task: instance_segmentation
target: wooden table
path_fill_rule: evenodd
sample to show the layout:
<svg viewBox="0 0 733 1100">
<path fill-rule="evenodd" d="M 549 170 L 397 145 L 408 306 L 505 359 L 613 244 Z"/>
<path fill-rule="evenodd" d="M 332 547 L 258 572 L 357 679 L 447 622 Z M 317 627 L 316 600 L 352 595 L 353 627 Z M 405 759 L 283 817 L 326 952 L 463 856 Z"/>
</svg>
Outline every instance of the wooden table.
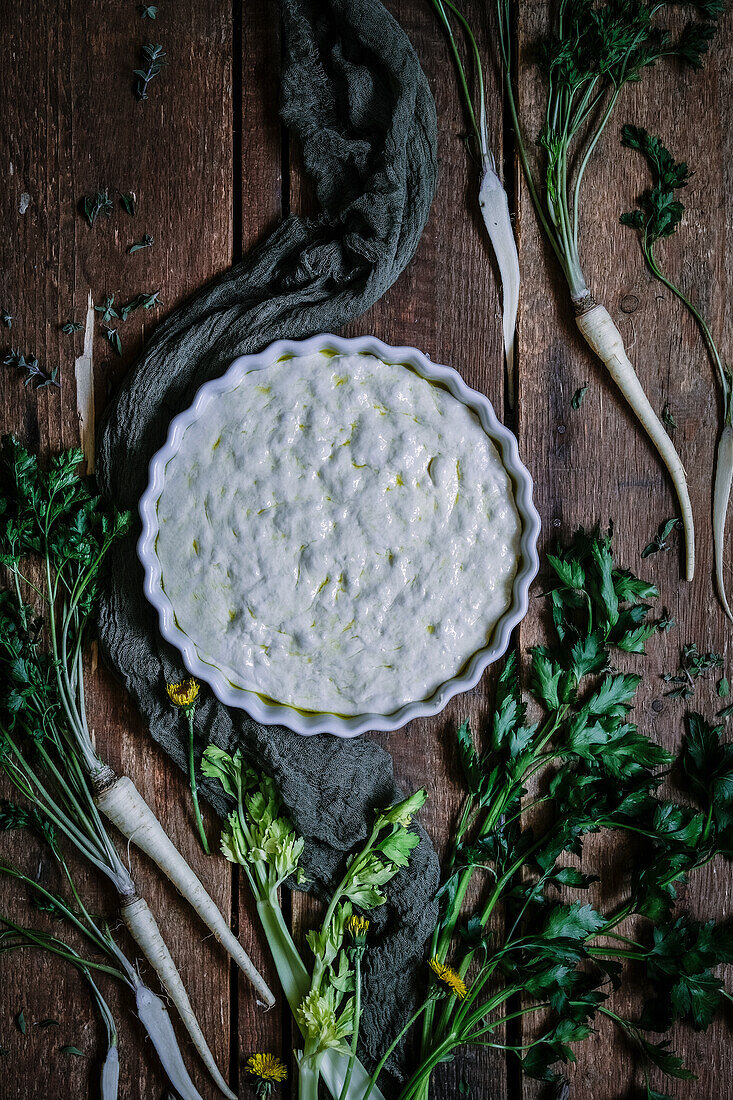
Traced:
<svg viewBox="0 0 733 1100">
<path fill-rule="evenodd" d="M 93 439 L 92 409 L 99 415 L 161 315 L 267 235 L 287 211 L 306 209 L 314 202 L 277 114 L 280 35 L 276 0 L 162 0 L 155 24 L 142 20 L 132 0 L 39 1 L 2 7 L 0 85 L 2 107 L 0 305 L 13 315 L 12 331 L 2 330 L 3 344 L 37 354 L 43 365 L 60 367 L 62 391 L 24 389 L 16 372 L 1 371 L 2 425 L 45 452 Z M 730 634 L 711 584 L 710 473 L 719 414 L 717 384 L 693 321 L 645 272 L 636 239 L 617 222 L 646 181 L 641 159 L 619 147 L 619 127 L 628 119 L 661 134 L 695 169 L 683 234 L 664 248 L 669 267 L 701 305 L 724 349 L 733 346 L 725 293 L 733 262 L 726 203 L 733 191 L 731 23 L 727 17 L 702 75 L 661 64 L 625 96 L 589 172 L 583 214 L 583 255 L 592 287 L 619 323 L 655 409 L 669 402 L 678 426 L 673 437 L 688 470 L 699 535 L 698 566 L 694 584 L 681 583 L 679 552 L 659 554 L 643 564 L 678 626 L 651 642 L 636 720 L 669 748 L 680 743 L 684 705 L 664 699 L 659 673 L 676 667 L 680 644 L 691 641 L 728 655 Z M 488 65 L 490 143 L 501 151 L 517 225 L 523 284 L 518 346 L 518 412 L 514 422 L 522 456 L 534 475 L 545 546 L 580 524 L 615 522 L 618 559 L 638 571 L 640 550 L 676 507 L 660 463 L 616 392 L 577 337 L 556 267 L 542 239 L 520 175 L 492 63 Z M 435 93 L 440 131 L 440 186 L 416 257 L 391 292 L 347 331 L 418 346 L 440 362 L 452 364 L 502 412 L 504 391 L 496 272 L 473 203 L 475 180 L 462 140 L 464 122 L 447 51 L 426 0 L 392 0 L 389 6 L 411 37 Z M 1 1100 L 95 1096 L 102 1037 L 86 991 L 77 975 L 46 958 L 25 956 L 0 960 L 0 1044 L 11 1051 L 0 1063 Z M 96 663 L 89 673 L 91 718 L 102 753 L 134 778 L 271 980 L 272 967 L 236 876 L 223 860 L 202 858 L 192 827 L 186 781 L 150 739 L 131 702 Z M 283 1051 L 293 1042 L 290 1021 L 277 1010 L 265 1016 L 202 927 L 140 857 L 133 854 L 136 873 L 161 921 L 213 1049 L 237 1088 L 244 1056 L 256 1049 Z M 492 671 L 473 692 L 454 701 L 441 716 L 379 739 L 393 755 L 397 777 L 409 789 L 425 783 L 432 796 L 421 818 L 439 847 L 445 842 L 462 793 L 451 731 L 466 714 L 478 729 L 490 709 Z M 579 1048 L 571 1095 L 598 1100 L 640 1095 L 641 1076 L 632 1052 L 604 1025 Z M 698 1083 L 665 1086 L 675 1097 L 729 1097 L 733 1062 L 722 1023 L 704 1035 L 679 1028 L 673 1042 L 700 1074 Z M 511 1100 L 543 1093 L 497 1052 L 445 1066 L 434 1096 L 453 1098 L 464 1074 L 475 1097 Z M 157 1098 L 165 1092 L 164 1076 L 119 990 L 108 989 L 121 1027 L 122 1098 Z M 62 322 L 86 319 L 88 300 L 160 290 L 162 311 L 134 315 L 122 328 L 123 356 L 116 357 L 98 325 L 92 341 L 60 333 Z M 731 880 L 719 864 L 697 875 L 684 898 L 693 914 L 719 917 L 730 911 Z M 119 208 L 91 232 L 76 209 L 80 197 L 100 186 L 137 193 L 138 213 L 133 221 Z M 527 0 L 519 14 L 523 60 L 522 99 L 530 116 L 538 101 L 530 48 L 547 15 L 545 3 Z M 141 44 L 161 41 L 170 61 L 143 104 L 131 92 Z M 496 37 L 492 5 L 465 3 L 488 59 Z M 46 859 L 31 842 L 10 836 L 0 847 L 34 874 Z M 605 903 L 624 877 L 623 857 L 604 843 Z M 535 602 L 515 642 L 523 650 L 540 637 L 539 604 Z M 23 892 L 2 881 L 2 909 L 23 912 Z M 299 895 L 292 900 L 292 923 L 299 934 L 313 907 Z M 101 909 L 108 899 L 97 881 L 83 874 L 84 889 Z M 709 716 L 715 711 L 712 684 L 705 683 L 696 702 Z M 147 232 L 155 246 L 129 257 L 124 251 Z M 197 1064 L 195 1077 L 205 1098 L 216 1096 Z M 66 1042 L 84 1049 L 84 1060 L 58 1052 Z M 12 1022 L 20 1008 L 30 1024 L 24 1037 Z M 589 384 L 581 410 L 571 409 L 572 394 Z M 41 1030 L 35 1020 L 58 1017 L 61 1027 Z"/>
</svg>

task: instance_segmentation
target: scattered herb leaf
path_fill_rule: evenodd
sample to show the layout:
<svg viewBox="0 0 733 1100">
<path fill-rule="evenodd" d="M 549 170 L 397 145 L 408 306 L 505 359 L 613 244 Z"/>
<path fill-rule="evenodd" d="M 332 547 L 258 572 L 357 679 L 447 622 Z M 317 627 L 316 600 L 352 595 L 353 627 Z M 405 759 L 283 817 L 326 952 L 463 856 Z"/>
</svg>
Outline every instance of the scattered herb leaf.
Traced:
<svg viewBox="0 0 733 1100">
<path fill-rule="evenodd" d="M 723 666 L 723 659 L 721 655 L 713 651 L 700 654 L 696 644 L 692 643 L 683 647 L 680 666 L 676 674 L 663 674 L 661 678 L 665 682 L 675 685 L 666 695 L 672 698 L 690 699 L 695 695 L 695 681 L 710 672 Z"/>
<path fill-rule="evenodd" d="M 717 712 L 717 716 L 726 720 L 733 715 L 733 703 Z"/>
<path fill-rule="evenodd" d="M 22 1009 L 15 1015 L 15 1022 L 18 1029 L 22 1035 L 25 1035 L 27 1031 L 27 1024 L 25 1019 L 24 1010 Z"/>
<path fill-rule="evenodd" d="M 147 294 L 143 293 L 137 295 L 129 302 L 121 308 L 120 314 L 122 321 L 126 320 L 130 314 L 140 308 L 149 309 L 158 307 L 161 303 L 158 299 L 159 291 Z"/>
<path fill-rule="evenodd" d="M 134 75 L 138 77 L 135 91 L 138 100 L 146 100 L 148 87 L 151 80 L 159 74 L 166 63 L 166 56 L 161 45 L 146 44 L 141 47 L 144 68 L 134 70 Z"/>
<path fill-rule="evenodd" d="M 123 192 L 120 196 L 121 205 L 129 216 L 134 216 L 136 211 L 136 204 L 137 200 L 134 192 Z"/>
<path fill-rule="evenodd" d="M 680 521 L 677 517 L 664 522 L 660 525 L 656 534 L 650 543 L 647 544 L 641 554 L 641 558 L 646 558 L 660 551 L 666 551 L 670 549 L 667 540 L 674 529 L 680 525 Z"/>
<path fill-rule="evenodd" d="M 51 1018 L 47 1018 L 36 1022 L 34 1026 L 44 1029 L 54 1026 L 60 1026 L 60 1022 L 58 1020 Z"/>
<path fill-rule="evenodd" d="M 113 203 L 110 197 L 107 188 L 85 196 L 83 200 L 83 212 L 91 229 L 99 217 L 110 218 L 113 208 Z"/>
<path fill-rule="evenodd" d="M 86 1057 L 85 1053 L 75 1046 L 71 1045 L 65 1045 L 60 1048 L 60 1051 L 62 1054 L 71 1055 L 78 1057 Z"/>
<path fill-rule="evenodd" d="M 127 250 L 128 254 L 133 254 L 143 249 L 151 247 L 154 243 L 153 237 L 146 233 L 140 241 L 132 244 Z"/>
<path fill-rule="evenodd" d="M 584 385 L 576 390 L 571 400 L 571 406 L 574 410 L 578 410 L 582 403 L 588 388 L 587 384 Z"/>
<path fill-rule="evenodd" d="M 52 386 L 60 389 L 60 384 L 57 378 L 58 374 L 58 367 L 49 374 L 40 367 L 37 358 L 31 356 L 27 357 L 13 349 L 3 357 L 3 365 L 24 370 L 28 373 L 24 382 L 25 387 L 32 384 L 35 389 L 39 389 Z"/>
<path fill-rule="evenodd" d="M 155 21 L 158 11 L 157 6 L 151 5 L 142 5 L 140 9 L 141 18 L 145 19 L 146 18 Z"/>
<path fill-rule="evenodd" d="M 670 616 L 669 612 L 667 608 L 663 608 L 662 615 L 657 624 L 657 628 L 659 632 L 668 633 L 676 624 L 674 618 Z"/>
<path fill-rule="evenodd" d="M 728 680 L 726 677 L 722 677 L 717 686 L 717 693 L 720 698 L 727 698 L 730 693 L 730 685 Z"/>
<path fill-rule="evenodd" d="M 12 326 L 13 317 L 7 310 L 3 309 L 0 312 L 0 318 L 5 326 L 10 329 Z"/>
<path fill-rule="evenodd" d="M 116 328 L 105 327 L 105 337 L 113 348 L 118 356 L 122 356 L 122 346 L 120 337 Z"/>
<path fill-rule="evenodd" d="M 94 307 L 95 312 L 102 314 L 101 321 L 105 323 L 114 318 L 120 319 L 120 314 L 114 309 L 114 295 L 106 297 L 102 305 Z"/>
<path fill-rule="evenodd" d="M 662 413 L 662 423 L 669 429 L 676 429 L 678 425 L 671 411 L 669 401 L 664 406 Z"/>
<path fill-rule="evenodd" d="M 74 321 L 69 321 L 62 325 L 62 333 L 69 335 L 75 333 L 82 330 L 83 326 L 80 322 Z"/>
</svg>

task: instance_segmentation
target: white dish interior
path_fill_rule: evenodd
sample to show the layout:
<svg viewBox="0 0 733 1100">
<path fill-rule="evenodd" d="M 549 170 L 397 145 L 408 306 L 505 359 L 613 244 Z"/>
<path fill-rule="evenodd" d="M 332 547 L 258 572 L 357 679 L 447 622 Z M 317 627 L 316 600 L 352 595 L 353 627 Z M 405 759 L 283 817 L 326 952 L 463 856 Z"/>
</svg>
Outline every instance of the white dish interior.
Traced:
<svg viewBox="0 0 733 1100">
<path fill-rule="evenodd" d="M 216 696 L 225 704 L 247 710 L 258 722 L 283 724 L 302 734 L 326 732 L 345 737 L 355 736 L 368 729 L 396 730 L 413 718 L 437 714 L 454 694 L 473 688 L 486 667 L 505 652 L 512 629 L 526 613 L 529 586 L 537 571 L 537 538 L 540 520 L 532 503 L 532 480 L 520 461 L 514 436 L 497 421 L 489 401 L 482 395 L 468 388 L 454 370 L 434 364 L 414 348 L 393 348 L 370 336 L 347 340 L 328 334 L 301 341 L 279 341 L 260 353 L 238 358 L 222 377 L 202 385 L 190 407 L 172 420 L 164 447 L 152 458 L 149 483 L 139 505 L 144 528 L 137 549 L 145 570 L 145 594 L 157 609 L 162 635 L 180 651 L 188 671 L 211 686 Z M 158 504 L 165 481 L 166 466 L 179 450 L 184 434 L 221 395 L 235 389 L 249 373 L 269 367 L 283 357 L 302 357 L 325 351 L 347 355 L 370 354 L 385 362 L 406 365 L 422 377 L 440 385 L 475 414 L 483 430 L 498 450 L 504 467 L 509 476 L 521 528 L 518 563 L 509 606 L 494 627 L 489 642 L 471 656 L 458 675 L 446 680 L 426 699 L 410 702 L 386 714 L 387 707 L 374 707 L 369 713 L 348 715 L 301 710 L 293 706 L 282 704 L 234 681 L 234 676 L 201 655 L 191 637 L 178 625 L 169 596 L 163 587 L 162 570 L 156 547 L 159 534 Z"/>
</svg>

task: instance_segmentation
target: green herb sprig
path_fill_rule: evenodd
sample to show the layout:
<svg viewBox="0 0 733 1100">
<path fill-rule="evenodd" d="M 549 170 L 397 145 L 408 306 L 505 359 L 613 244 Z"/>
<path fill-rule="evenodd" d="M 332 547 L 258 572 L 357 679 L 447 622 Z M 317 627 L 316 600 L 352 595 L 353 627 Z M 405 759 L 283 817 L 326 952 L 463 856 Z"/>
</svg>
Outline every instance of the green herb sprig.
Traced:
<svg viewBox="0 0 733 1100">
<path fill-rule="evenodd" d="M 713 651 L 700 653 L 696 642 L 683 646 L 681 662 L 678 671 L 674 674 L 662 674 L 662 680 L 666 683 L 675 685 L 666 694 L 672 698 L 679 698 L 687 700 L 693 697 L 695 692 L 695 681 L 722 667 L 724 662 L 721 654 Z"/>
<path fill-rule="evenodd" d="M 146 100 L 149 84 L 160 73 L 167 62 L 165 53 L 161 45 L 146 44 L 141 47 L 144 68 L 134 69 L 134 75 L 138 78 L 135 89 L 135 93 L 139 101 Z"/>
<path fill-rule="evenodd" d="M 127 250 L 128 254 L 134 254 L 138 251 L 152 247 L 154 243 L 154 240 L 152 236 L 146 233 L 141 239 L 141 240 L 132 244 Z"/>
<path fill-rule="evenodd" d="M 721 385 L 723 424 L 718 441 L 713 492 L 713 540 L 717 591 L 726 614 L 733 623 L 733 614 L 728 603 L 723 575 L 723 553 L 727 512 L 733 478 L 733 377 L 730 366 L 724 363 L 707 321 L 680 286 L 661 268 L 655 248 L 662 241 L 676 234 L 683 220 L 684 207 L 677 193 L 688 185 L 692 174 L 685 162 L 677 162 L 658 137 L 652 136 L 643 128 L 627 125 L 622 129 L 622 144 L 641 153 L 645 158 L 652 173 L 652 187 L 643 191 L 636 209 L 621 215 L 621 223 L 637 230 L 645 262 L 655 278 L 671 291 L 695 319 Z"/>
<path fill-rule="evenodd" d="M 644 548 L 641 553 L 641 558 L 646 558 L 656 553 L 669 551 L 670 547 L 668 540 L 671 534 L 680 524 L 679 518 L 673 518 L 661 523 L 654 537 Z"/>
<path fill-rule="evenodd" d="M 11 368 L 23 370 L 27 373 L 24 382 L 25 387 L 30 385 L 35 389 L 42 389 L 48 387 L 54 387 L 60 389 L 60 382 L 58 378 L 58 367 L 54 368 L 50 373 L 40 367 L 38 360 L 35 356 L 27 356 L 12 348 L 3 358 L 3 364 Z"/>
<path fill-rule="evenodd" d="M 98 218 L 103 217 L 107 218 L 111 217 L 113 209 L 113 202 L 106 188 L 84 196 L 82 203 L 83 211 L 90 228 L 93 228 Z"/>
</svg>

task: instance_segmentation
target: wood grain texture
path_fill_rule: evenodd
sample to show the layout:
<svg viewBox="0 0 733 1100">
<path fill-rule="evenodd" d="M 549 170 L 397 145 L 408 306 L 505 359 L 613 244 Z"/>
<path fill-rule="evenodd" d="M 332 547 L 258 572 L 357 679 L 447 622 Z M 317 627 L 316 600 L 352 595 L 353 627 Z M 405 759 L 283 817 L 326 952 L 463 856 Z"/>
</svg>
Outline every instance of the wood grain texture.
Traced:
<svg viewBox="0 0 733 1100">
<path fill-rule="evenodd" d="M 287 211 L 313 208 L 308 182 L 277 118 L 277 92 L 281 43 L 276 0 L 185 0 L 161 6 L 157 22 L 141 21 L 135 4 L 36 0 L 28 6 L 9 5 L 0 28 L 0 97 L 5 125 L 0 135 L 0 306 L 15 315 L 11 332 L 0 329 L 3 344 L 37 354 L 43 365 L 61 367 L 62 393 L 24 391 L 20 378 L 0 370 L 0 426 L 49 451 L 79 439 L 74 360 L 82 355 L 84 333 L 63 337 L 58 326 L 73 317 L 83 323 L 90 289 L 96 304 L 113 292 L 117 304 L 142 291 L 161 290 L 162 310 L 135 314 L 120 329 L 125 355 L 117 359 L 98 324 L 92 352 L 97 417 L 159 317 L 264 237 Z M 665 260 L 706 312 L 724 349 L 732 344 L 733 330 L 725 294 L 733 269 L 725 200 L 733 191 L 731 144 L 731 20 L 728 16 L 704 73 L 696 75 L 660 64 L 638 88 L 628 89 L 601 151 L 588 172 L 583 220 L 583 257 L 593 289 L 619 323 L 655 408 L 669 401 L 679 426 L 674 439 L 688 470 L 698 529 L 699 561 L 694 585 L 683 585 L 675 552 L 638 563 L 640 550 L 676 506 L 657 457 L 575 331 L 557 270 L 542 242 L 525 189 L 520 185 L 517 227 L 523 276 L 518 352 L 520 449 L 535 478 L 545 546 L 580 523 L 615 521 L 618 557 L 654 580 L 679 627 L 651 643 L 636 718 L 670 748 L 681 738 L 683 707 L 664 698 L 659 673 L 675 666 L 680 645 L 690 640 L 728 655 L 729 633 L 714 597 L 711 576 L 709 472 L 718 420 L 718 400 L 711 368 L 691 319 L 647 276 L 634 235 L 617 223 L 646 179 L 640 159 L 617 144 L 621 122 L 629 120 L 660 133 L 697 172 L 686 193 L 685 235 L 665 245 Z M 345 331 L 418 346 L 437 361 L 449 363 L 504 411 L 499 295 L 494 265 L 475 204 L 476 179 L 462 139 L 466 127 L 446 46 L 426 0 L 388 0 L 388 7 L 410 35 L 435 94 L 439 123 L 440 181 L 431 217 L 415 257 L 391 292 Z M 12 1052 L 0 1065 L 0 1100 L 96 1095 L 102 1033 L 79 976 L 39 956 L 0 959 L 0 1043 Z M 89 667 L 90 710 L 101 753 L 132 777 L 237 928 L 246 948 L 272 984 L 275 977 L 245 889 L 219 859 L 206 860 L 196 846 L 185 779 L 150 740 L 131 703 L 105 670 Z M 218 1060 L 247 1095 L 240 1063 L 254 1049 L 283 1050 L 293 1030 L 283 1006 L 263 1015 L 245 983 L 142 856 L 132 854 L 134 871 L 158 916 Z M 397 735 L 374 735 L 393 755 L 396 777 L 405 789 L 427 785 L 431 796 L 421 818 L 442 851 L 463 794 L 452 730 L 466 716 L 478 730 L 490 712 L 495 673 L 490 670 L 477 687 L 433 720 L 416 722 Z M 578 1049 L 570 1095 L 581 1100 L 610 1100 L 637 1095 L 641 1080 L 633 1053 L 608 1028 Z M 454 1100 L 464 1074 L 475 1097 L 514 1100 L 542 1095 L 497 1053 L 459 1058 L 436 1076 L 434 1100 Z M 722 1022 L 702 1036 L 680 1028 L 674 1043 L 701 1075 L 697 1084 L 668 1088 L 673 1095 L 718 1100 L 733 1075 L 733 1060 Z M 122 1100 L 161 1096 L 165 1081 L 123 995 L 105 983 L 121 1029 Z M 491 144 L 518 177 L 512 146 L 504 150 L 503 103 L 494 69 L 494 6 L 465 0 L 487 64 Z M 539 86 L 531 49 L 549 14 L 546 3 L 530 0 L 521 5 L 522 108 L 529 135 L 536 133 Z M 731 911 L 731 880 L 719 866 L 697 876 L 684 899 L 694 915 L 720 916 Z M 75 209 L 82 195 L 99 187 L 136 192 L 139 213 L 131 220 L 116 203 L 113 216 L 90 231 Z M 162 42 L 170 61 L 141 105 L 132 96 L 132 72 L 144 41 Z M 625 850 L 593 840 L 588 852 L 604 866 L 604 905 L 623 889 Z M 12 859 L 52 880 L 54 872 L 31 841 L 13 838 Z M 318 914 L 318 905 L 298 894 L 293 900 L 293 931 L 299 940 Z M 79 868 L 83 892 L 103 912 L 113 902 L 105 888 Z M 0 881 L 0 910 L 26 914 L 22 892 Z M 542 636 L 536 604 L 516 639 L 523 650 Z M 186 1044 L 193 1074 L 206 1100 L 216 1095 Z M 704 682 L 695 701 L 707 715 L 715 712 L 710 683 Z M 154 247 L 128 257 L 124 250 L 148 231 Z M 590 385 L 581 411 L 571 410 L 570 397 L 585 382 Z M 90 1057 L 78 1060 L 58 1053 L 65 1042 L 80 1046 Z M 63 1026 L 46 1030 L 31 1026 L 37 1019 L 56 1016 Z M 30 1025 L 23 1037 L 12 1022 L 22 1007 Z M 218 829 L 205 808 L 210 839 Z M 281 1095 L 297 1095 L 291 1079 Z M 733 567 L 730 535 L 725 564 Z"/>
<path fill-rule="evenodd" d="M 136 5 L 71 1 L 11 8 L 3 14 L 1 91 L 5 121 L 0 139 L 3 178 L 1 209 L 0 297 L 13 315 L 12 345 L 36 353 L 44 366 L 60 365 L 62 392 L 23 390 L 21 379 L 4 369 L 1 376 L 2 426 L 47 451 L 79 442 L 73 358 L 81 356 L 84 333 L 62 336 L 58 326 L 71 318 L 84 322 L 89 289 L 97 305 L 110 293 L 119 305 L 140 292 L 159 290 L 164 310 L 134 313 L 120 328 L 124 357 L 116 358 L 98 323 L 92 352 L 98 414 L 139 351 L 148 328 L 173 305 L 231 262 L 233 249 L 232 16 L 230 3 L 183 1 L 153 24 L 141 20 Z M 31 1029 L 24 1043 L 9 1021 L 27 997 L 28 1011 L 62 1019 L 66 1037 L 76 1015 L 93 1054 L 99 1028 L 88 996 L 72 973 L 37 956 L 34 980 L 20 958 L 2 966 L 1 1029 L 13 1038 L 12 1062 L 2 1064 L 2 1100 L 40 1096 L 82 1096 L 99 1065 L 57 1053 L 62 1044 L 55 1033 Z M 89 670 L 90 718 L 102 755 L 132 778 L 226 913 L 230 906 L 230 873 L 223 861 L 203 859 L 196 844 L 185 782 L 151 741 L 128 698 L 105 672 Z M 226 1072 L 229 1061 L 229 969 L 225 957 L 204 928 L 141 855 L 132 854 L 133 872 L 168 941 L 215 1057 Z M 158 1097 L 166 1081 L 125 996 L 109 989 L 121 1033 L 122 1097 Z M 136 102 L 132 88 L 142 42 L 162 42 L 170 60 L 143 103 Z M 90 229 L 76 211 L 81 196 L 104 186 L 114 198 L 114 213 Z M 112 898 L 83 869 L 78 881 L 100 911 L 111 911 Z M 181 1046 L 205 1100 L 216 1095 L 186 1038 Z M 119 207 L 119 191 L 135 191 L 138 213 L 132 219 Z M 12 846 L 12 857 L 26 868 L 34 866 L 24 840 Z M 153 235 L 154 246 L 129 257 L 125 250 L 145 233 Z"/>
</svg>

